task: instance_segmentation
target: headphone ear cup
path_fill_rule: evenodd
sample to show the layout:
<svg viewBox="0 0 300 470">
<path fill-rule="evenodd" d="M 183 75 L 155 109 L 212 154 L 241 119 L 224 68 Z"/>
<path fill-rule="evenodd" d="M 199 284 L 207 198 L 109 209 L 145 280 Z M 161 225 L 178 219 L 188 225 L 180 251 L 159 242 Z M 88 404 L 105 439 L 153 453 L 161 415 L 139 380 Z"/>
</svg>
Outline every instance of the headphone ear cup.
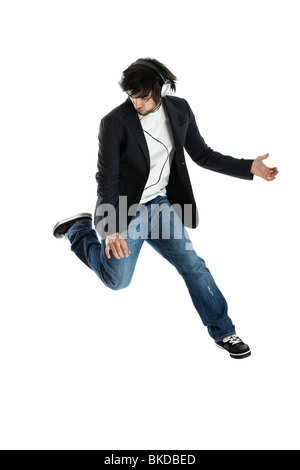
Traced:
<svg viewBox="0 0 300 470">
<path fill-rule="evenodd" d="M 164 97 L 171 94 L 172 90 L 171 89 L 171 82 L 168 80 L 167 80 L 162 87 L 161 92 L 161 97 Z"/>
</svg>

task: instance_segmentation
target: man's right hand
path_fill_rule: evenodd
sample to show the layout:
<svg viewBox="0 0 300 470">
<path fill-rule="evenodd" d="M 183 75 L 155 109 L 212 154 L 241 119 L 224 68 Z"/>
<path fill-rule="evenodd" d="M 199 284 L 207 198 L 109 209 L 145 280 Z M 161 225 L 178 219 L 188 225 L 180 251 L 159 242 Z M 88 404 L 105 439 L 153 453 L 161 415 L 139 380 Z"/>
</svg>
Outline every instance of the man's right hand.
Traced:
<svg viewBox="0 0 300 470">
<path fill-rule="evenodd" d="M 110 254 L 110 250 L 117 260 L 125 257 L 128 258 L 128 257 L 131 252 L 128 248 L 127 244 L 125 240 L 119 233 L 115 233 L 107 236 L 105 242 L 106 240 L 106 247 L 105 252 L 108 259 L 112 258 L 111 257 Z"/>
</svg>

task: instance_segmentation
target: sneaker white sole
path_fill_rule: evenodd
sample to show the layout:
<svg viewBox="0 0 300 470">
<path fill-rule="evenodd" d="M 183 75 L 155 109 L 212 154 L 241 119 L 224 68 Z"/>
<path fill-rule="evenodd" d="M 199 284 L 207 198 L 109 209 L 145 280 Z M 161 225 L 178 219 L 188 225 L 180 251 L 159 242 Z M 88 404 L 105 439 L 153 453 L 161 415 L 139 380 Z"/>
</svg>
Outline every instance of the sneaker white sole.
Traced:
<svg viewBox="0 0 300 470">
<path fill-rule="evenodd" d="M 80 213 L 76 215 L 60 221 L 54 226 L 53 230 L 53 234 L 55 234 L 56 229 L 61 225 L 62 225 L 78 218 L 92 218 L 92 214 L 90 213 Z"/>
<path fill-rule="evenodd" d="M 218 348 L 223 350 L 227 352 L 232 358 L 237 359 L 243 359 L 251 356 L 251 350 L 247 351 L 243 353 L 237 354 L 230 353 L 228 350 L 217 344 L 216 345 Z"/>
</svg>

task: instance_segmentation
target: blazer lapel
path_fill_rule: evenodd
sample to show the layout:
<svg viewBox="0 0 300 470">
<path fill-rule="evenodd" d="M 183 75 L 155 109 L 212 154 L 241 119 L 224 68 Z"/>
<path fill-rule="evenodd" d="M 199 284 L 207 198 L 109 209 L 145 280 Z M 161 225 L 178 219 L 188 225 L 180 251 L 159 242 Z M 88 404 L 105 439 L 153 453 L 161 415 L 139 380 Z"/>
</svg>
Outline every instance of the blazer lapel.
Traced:
<svg viewBox="0 0 300 470">
<path fill-rule="evenodd" d="M 139 119 L 138 115 L 129 99 L 127 99 L 124 104 L 124 117 L 129 127 L 133 132 L 133 134 L 139 145 L 146 160 L 148 166 L 150 169 L 150 157 L 148 148 L 144 133 Z M 174 106 L 171 100 L 166 97 L 163 99 L 163 103 L 167 111 L 170 121 L 173 133 L 174 142 L 176 151 L 174 155 L 178 155 L 183 148 L 183 143 L 181 138 L 181 126 L 185 123 L 187 119 L 185 114 L 179 112 Z"/>
<path fill-rule="evenodd" d="M 167 111 L 169 119 L 171 124 L 176 152 L 177 155 L 179 151 L 182 151 L 184 142 L 181 136 L 182 132 L 181 130 L 181 126 L 186 123 L 187 119 L 185 114 L 180 113 L 174 106 L 171 100 L 166 97 L 162 99 Z"/>
<path fill-rule="evenodd" d="M 124 103 L 124 115 L 125 119 L 129 126 L 133 131 L 134 136 L 136 139 L 140 147 L 150 169 L 150 157 L 148 148 L 144 133 L 139 119 L 138 115 L 129 99 Z"/>
</svg>

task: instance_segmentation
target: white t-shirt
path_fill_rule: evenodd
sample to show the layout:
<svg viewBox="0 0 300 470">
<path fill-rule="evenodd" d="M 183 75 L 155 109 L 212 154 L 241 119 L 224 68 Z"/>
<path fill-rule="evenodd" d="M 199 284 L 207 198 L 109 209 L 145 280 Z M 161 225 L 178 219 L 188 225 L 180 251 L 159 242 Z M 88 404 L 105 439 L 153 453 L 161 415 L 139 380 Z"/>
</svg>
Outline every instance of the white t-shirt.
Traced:
<svg viewBox="0 0 300 470">
<path fill-rule="evenodd" d="M 170 170 L 175 148 L 171 125 L 167 113 L 162 104 L 158 111 L 144 116 L 143 115 L 139 115 L 141 125 L 143 129 L 148 147 L 150 158 L 150 173 L 143 192 L 140 203 L 148 202 L 158 196 L 166 196 L 166 187 L 169 181 Z"/>
</svg>

